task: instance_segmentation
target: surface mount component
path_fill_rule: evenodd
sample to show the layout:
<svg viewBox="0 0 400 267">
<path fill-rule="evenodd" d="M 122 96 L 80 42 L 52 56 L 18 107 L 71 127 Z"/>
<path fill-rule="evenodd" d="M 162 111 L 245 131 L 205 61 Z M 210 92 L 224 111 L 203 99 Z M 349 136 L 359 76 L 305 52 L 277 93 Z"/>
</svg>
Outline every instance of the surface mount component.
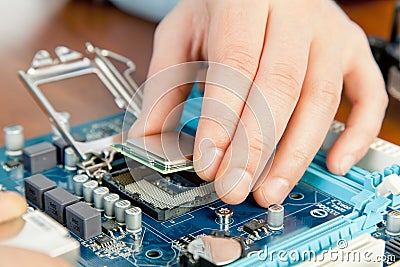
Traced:
<svg viewBox="0 0 400 267">
<path fill-rule="evenodd" d="M 57 156 L 57 163 L 63 165 L 64 163 L 65 149 L 69 147 L 68 145 L 63 138 L 52 139 L 53 144 L 56 148 Z"/>
<path fill-rule="evenodd" d="M 64 151 L 64 168 L 69 171 L 73 171 L 77 169 L 78 157 L 77 157 L 75 152 L 71 147 L 67 147 Z"/>
<path fill-rule="evenodd" d="M 25 191 L 25 196 L 28 201 L 36 206 L 40 209 L 44 209 L 44 193 L 55 188 L 56 188 L 56 183 L 48 178 L 41 174 L 37 174 L 35 175 L 34 175 L 24 179 Z"/>
<path fill-rule="evenodd" d="M 3 131 L 4 131 L 5 140 L 6 154 L 13 156 L 21 155 L 24 144 L 24 134 L 23 127 L 20 125 L 13 125 L 5 127 L 4 127 Z"/>
<path fill-rule="evenodd" d="M 48 51 L 44 50 L 38 51 L 34 57 L 30 67 L 26 72 L 19 70 L 19 75 L 41 108 L 47 115 L 49 120 L 58 131 L 67 144 L 73 148 L 77 154 L 82 160 L 86 160 L 88 152 L 99 153 L 104 149 L 108 149 L 111 144 L 121 140 L 121 134 L 117 134 L 92 141 L 82 142 L 75 140 L 71 133 L 66 129 L 64 120 L 60 118 L 59 114 L 43 93 L 39 86 L 45 84 L 80 76 L 92 74 L 96 74 L 99 79 L 113 96 L 117 106 L 123 110 L 128 109 L 136 118 L 140 114 L 141 104 L 141 96 L 140 92 L 135 94 L 138 88 L 131 76 L 135 69 L 135 64 L 130 60 L 120 55 L 108 50 L 98 48 L 89 43 L 86 43 L 87 56 L 63 46 L 57 47 L 55 51 L 57 58 L 53 59 Z M 111 60 L 125 65 L 125 69 L 121 73 Z"/>
<path fill-rule="evenodd" d="M 53 145 L 48 142 L 43 142 L 25 148 L 23 151 L 23 160 L 24 166 L 27 171 L 31 173 L 37 173 L 41 171 L 55 167 L 57 164 L 57 160 L 56 149 Z"/>
<path fill-rule="evenodd" d="M 104 206 L 104 216 L 107 218 L 114 218 L 115 214 L 114 209 L 115 204 L 119 199 L 119 195 L 114 193 L 110 193 L 112 194 L 109 194 L 103 198 Z"/>
<path fill-rule="evenodd" d="M 94 243 L 99 247 L 105 249 L 113 245 L 115 241 L 109 237 L 105 235 L 103 236 L 102 236 L 96 239 Z"/>
<path fill-rule="evenodd" d="M 82 202 L 79 202 L 66 207 L 66 224 L 69 229 L 78 236 L 83 239 L 86 240 L 101 234 L 101 213 L 87 204 Z"/>
<path fill-rule="evenodd" d="M 6 171 L 10 171 L 19 167 L 20 165 L 21 167 L 22 162 L 18 159 L 10 159 L 3 163 L 3 167 Z"/>
<path fill-rule="evenodd" d="M 75 195 L 81 197 L 83 196 L 83 184 L 87 182 L 89 179 L 87 175 L 83 174 L 77 174 L 79 175 L 75 175 L 72 180 L 73 190 Z"/>
<path fill-rule="evenodd" d="M 78 201 L 78 198 L 62 188 L 56 188 L 51 190 L 44 193 L 44 200 L 45 212 L 60 223 L 63 224 L 65 223 L 65 209 L 68 205 L 72 205 Z"/>
<path fill-rule="evenodd" d="M 115 220 L 120 224 L 124 224 L 125 222 L 125 210 L 127 210 L 131 205 L 130 201 L 126 200 L 120 200 L 115 203 Z"/>
<path fill-rule="evenodd" d="M 166 133 L 151 135 L 139 138 L 129 139 L 124 143 L 111 146 L 114 148 L 114 149 L 128 157 L 145 165 L 163 174 L 173 173 L 179 171 L 188 170 L 193 168 L 192 161 L 193 155 L 194 137 L 182 132 L 166 132 Z"/>
<path fill-rule="evenodd" d="M 120 225 L 113 220 L 109 220 L 103 223 L 102 224 L 102 229 L 104 233 L 112 234 L 112 233 L 121 231 L 122 229 Z"/>
<path fill-rule="evenodd" d="M 261 230 L 263 230 L 264 232 L 265 226 L 261 221 L 254 219 L 248 222 L 243 225 L 243 231 L 247 232 L 247 233 L 252 235 L 256 233 Z"/>
<path fill-rule="evenodd" d="M 23 229 L 14 236 L 4 239 L 5 238 L 0 239 L 0 246 L 11 246 L 40 252 L 46 254 L 51 257 L 59 257 L 66 261 L 72 265 L 75 265 L 79 257 L 80 243 L 70 237 L 68 230 L 51 218 L 38 210 L 25 214 L 21 220 L 23 223 Z"/>
<path fill-rule="evenodd" d="M 396 210 L 391 210 L 393 211 L 388 212 L 386 222 L 386 233 L 390 235 L 399 235 L 400 233 L 400 211 Z"/>
<path fill-rule="evenodd" d="M 82 186 L 83 188 L 83 194 L 84 200 L 88 203 L 93 203 L 93 192 L 98 186 L 98 182 L 93 180 L 85 182 Z"/>
<path fill-rule="evenodd" d="M 110 237 L 106 236 L 102 236 L 95 240 L 95 244 L 103 248 L 105 248 L 109 246 L 113 243 L 113 241 Z"/>
<path fill-rule="evenodd" d="M 138 207 L 132 207 L 125 210 L 125 215 L 126 227 L 127 231 L 133 233 L 137 233 L 141 232 L 142 228 L 142 210 Z"/>
<path fill-rule="evenodd" d="M 268 207 L 268 213 L 267 220 L 269 229 L 274 230 L 279 230 L 283 228 L 284 218 L 284 206 L 279 204 L 273 204 Z"/>
<path fill-rule="evenodd" d="M 97 210 L 102 211 L 104 208 L 104 197 L 108 195 L 109 193 L 109 189 L 106 187 L 102 187 L 99 187 L 93 190 L 93 200 L 94 206 Z"/>
</svg>

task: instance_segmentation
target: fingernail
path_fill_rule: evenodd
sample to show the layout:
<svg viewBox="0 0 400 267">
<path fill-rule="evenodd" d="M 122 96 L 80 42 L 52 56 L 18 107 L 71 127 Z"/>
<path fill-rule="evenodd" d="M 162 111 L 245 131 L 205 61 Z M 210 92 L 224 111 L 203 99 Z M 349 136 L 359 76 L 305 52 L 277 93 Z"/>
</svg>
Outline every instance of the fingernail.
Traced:
<svg viewBox="0 0 400 267">
<path fill-rule="evenodd" d="M 218 170 L 219 162 L 222 158 L 223 154 L 221 150 L 220 150 L 215 147 L 205 149 L 201 150 L 201 155 L 199 159 L 194 162 L 193 162 L 196 172 L 200 172 L 206 176 L 207 180 L 213 180 L 215 177 L 217 170 Z"/>
<path fill-rule="evenodd" d="M 345 175 L 349 170 L 355 163 L 355 159 L 354 156 L 350 155 L 345 155 L 342 159 L 340 163 L 340 169 L 341 175 Z"/>
<path fill-rule="evenodd" d="M 269 178 L 271 179 L 267 179 L 263 187 L 263 191 L 265 200 L 270 204 L 279 204 L 285 199 L 289 192 L 290 188 L 289 184 L 286 179 L 278 178 Z"/>
</svg>

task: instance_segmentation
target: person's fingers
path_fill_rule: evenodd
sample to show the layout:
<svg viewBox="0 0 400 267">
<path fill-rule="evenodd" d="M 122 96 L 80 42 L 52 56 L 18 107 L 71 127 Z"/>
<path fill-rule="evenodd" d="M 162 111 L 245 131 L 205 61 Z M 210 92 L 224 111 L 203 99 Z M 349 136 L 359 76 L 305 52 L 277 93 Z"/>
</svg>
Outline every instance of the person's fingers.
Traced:
<svg viewBox="0 0 400 267">
<path fill-rule="evenodd" d="M 286 6 L 276 5 L 273 12 L 268 16 L 268 24 L 263 53 L 253 87 L 247 100 L 247 104 L 242 114 L 241 119 L 243 129 L 238 128 L 218 170 L 215 184 L 216 192 L 226 203 L 238 203 L 244 200 L 264 168 L 268 158 L 272 153 L 277 141 L 281 136 L 298 100 L 307 67 L 309 47 L 312 35 L 309 29 L 303 25 L 306 21 L 296 19 L 295 13 L 299 11 L 295 8 L 288 10 Z M 282 14 L 286 14 L 287 20 L 282 20 Z M 299 27 L 306 30 L 297 31 Z M 268 106 L 272 111 L 268 112 Z M 268 116 L 269 112 L 273 115 Z"/>
<path fill-rule="evenodd" d="M 327 166 L 330 171 L 336 174 L 343 175 L 364 156 L 371 144 L 378 134 L 383 120 L 388 102 L 388 97 L 385 88 L 384 82 L 379 68 L 373 58 L 366 37 L 359 29 L 357 35 L 362 35 L 361 40 L 356 47 L 357 51 L 351 59 L 352 64 L 349 65 L 349 71 L 345 74 L 344 81 L 345 92 L 352 104 L 352 108 L 346 124 L 345 129 L 333 145 L 330 150 L 327 157 Z"/>
<path fill-rule="evenodd" d="M 210 64 L 207 74 L 201 117 L 196 135 L 194 154 L 194 167 L 199 176 L 206 180 L 214 180 L 219 165 L 236 129 L 246 99 L 256 74 L 263 46 L 268 13 L 268 1 L 246 0 L 232 1 L 228 6 L 224 1 L 215 2 L 210 13 L 211 19 L 208 31 L 208 49 L 205 57 L 211 62 L 215 62 L 220 64 Z"/>
<path fill-rule="evenodd" d="M 0 267 L 6 267 L 13 266 L 20 267 L 24 266 L 39 267 L 72 267 L 70 265 L 60 259 L 56 258 L 51 258 L 45 254 L 32 251 L 24 249 L 6 246 L 0 246 Z"/>
<path fill-rule="evenodd" d="M 21 217 L 16 218 L 11 220 L 8 220 L 2 223 L 0 223 L 0 240 L 3 240 L 11 238 L 19 234 L 23 228 L 25 224 L 25 220 Z"/>
<path fill-rule="evenodd" d="M 197 53 L 193 43 L 194 38 L 192 34 L 195 30 L 192 19 L 192 14 L 189 1 L 182 1 L 160 24 L 157 28 L 154 38 L 154 44 L 152 57 L 148 73 L 148 79 L 141 88 L 144 88 L 141 114 L 131 130 L 128 136 L 140 136 L 149 135 L 161 132 L 165 119 L 175 107 L 184 101 L 190 92 L 190 85 L 177 86 L 192 78 L 187 78 L 187 75 L 193 75 L 194 71 L 190 71 L 179 68 L 175 70 L 170 68 L 181 63 L 193 60 Z M 166 127 L 175 128 L 179 121 L 179 116 Z"/>
<path fill-rule="evenodd" d="M 7 191 L 5 192 L 0 192 L 0 224 L 20 217 L 27 212 L 27 204 L 23 197 L 17 193 L 15 192 Z"/>
<path fill-rule="evenodd" d="M 342 76 L 341 63 L 339 59 L 334 57 L 336 50 L 327 47 L 317 41 L 313 41 L 311 49 L 309 63 L 300 98 L 283 136 L 279 143 L 271 169 L 265 178 L 254 191 L 254 196 L 257 202 L 262 206 L 267 207 L 272 204 L 281 203 L 286 197 L 289 192 L 301 177 L 312 160 L 322 143 L 333 119 L 340 101 L 342 85 Z"/>
</svg>

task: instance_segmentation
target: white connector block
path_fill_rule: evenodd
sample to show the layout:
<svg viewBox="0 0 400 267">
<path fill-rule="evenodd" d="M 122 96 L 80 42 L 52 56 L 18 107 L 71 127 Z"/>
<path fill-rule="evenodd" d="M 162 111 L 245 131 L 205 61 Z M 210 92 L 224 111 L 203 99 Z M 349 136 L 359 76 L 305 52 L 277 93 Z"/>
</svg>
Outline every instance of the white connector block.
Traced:
<svg viewBox="0 0 400 267">
<path fill-rule="evenodd" d="M 377 171 L 382 172 L 384 168 L 389 167 L 394 164 L 400 164 L 400 146 L 391 143 L 377 137 L 371 145 L 367 153 L 356 165 L 357 166 L 371 172 Z M 333 121 L 329 130 L 321 147 L 321 151 L 328 152 L 328 151 L 344 129 L 345 129 L 345 125 L 341 122 Z"/>
<path fill-rule="evenodd" d="M 0 240 L 0 245 L 16 247 L 40 252 L 46 254 L 51 257 L 58 257 L 71 264 L 76 265 L 80 252 L 80 244 L 75 239 L 71 238 L 68 230 L 60 224 L 42 212 L 35 210 L 36 211 L 29 212 L 23 216 L 24 226 L 18 234 L 8 239 Z"/>
<path fill-rule="evenodd" d="M 377 187 L 377 191 L 376 191 L 378 196 L 385 196 L 385 197 L 391 194 L 396 195 L 398 195 L 400 192 L 400 179 L 399 175 L 395 174 L 392 174 L 388 176 L 384 178 L 384 179 Z"/>
</svg>

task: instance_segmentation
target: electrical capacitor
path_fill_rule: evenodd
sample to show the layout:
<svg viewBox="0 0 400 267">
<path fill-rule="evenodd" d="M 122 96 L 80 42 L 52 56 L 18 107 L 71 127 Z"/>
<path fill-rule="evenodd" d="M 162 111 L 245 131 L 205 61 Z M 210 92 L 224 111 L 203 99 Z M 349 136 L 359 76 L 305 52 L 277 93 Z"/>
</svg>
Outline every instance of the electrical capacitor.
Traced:
<svg viewBox="0 0 400 267">
<path fill-rule="evenodd" d="M 75 175 L 72 180 L 73 186 L 73 190 L 75 195 L 81 197 L 83 196 L 83 184 L 89 180 L 89 177 L 85 174 L 77 174 L 79 175 Z"/>
<path fill-rule="evenodd" d="M 78 158 L 75 152 L 71 147 L 67 147 L 64 151 L 64 167 L 66 170 L 73 171 L 77 169 Z"/>
<path fill-rule="evenodd" d="M 109 189 L 105 187 L 99 187 L 93 190 L 93 198 L 94 206 L 97 210 L 102 211 L 104 208 L 104 197 L 109 194 Z"/>
<path fill-rule="evenodd" d="M 23 127 L 20 125 L 11 125 L 13 126 L 8 126 L 3 129 L 4 133 L 5 139 L 6 154 L 12 156 L 17 156 L 22 154 L 22 150 L 24 146 L 24 134 Z"/>
<path fill-rule="evenodd" d="M 386 227 L 386 233 L 390 235 L 399 235 L 400 233 L 400 211 L 396 210 L 392 210 L 387 214 Z"/>
<path fill-rule="evenodd" d="M 120 224 L 124 224 L 125 222 L 125 210 L 129 208 L 131 205 L 130 201 L 126 200 L 120 200 L 115 203 L 115 218 L 116 222 Z"/>
<path fill-rule="evenodd" d="M 135 233 L 135 234 L 141 232 L 142 228 L 142 210 L 138 207 L 132 207 L 130 208 L 125 210 L 125 215 L 126 229 L 128 232 Z"/>
<path fill-rule="evenodd" d="M 85 202 L 89 203 L 93 203 L 93 192 L 98 186 L 98 182 L 94 180 L 92 180 L 85 182 L 83 185 L 83 195 Z"/>
<path fill-rule="evenodd" d="M 115 215 L 114 208 L 115 204 L 119 199 L 119 195 L 114 193 L 111 193 L 104 197 L 104 201 L 103 199 L 104 205 L 104 213 L 105 217 L 110 218 L 114 218 L 114 213 Z"/>
<path fill-rule="evenodd" d="M 278 204 L 273 204 L 268 207 L 268 212 L 267 221 L 269 229 L 274 230 L 279 230 L 283 228 L 284 216 L 284 208 L 282 205 Z"/>
</svg>

